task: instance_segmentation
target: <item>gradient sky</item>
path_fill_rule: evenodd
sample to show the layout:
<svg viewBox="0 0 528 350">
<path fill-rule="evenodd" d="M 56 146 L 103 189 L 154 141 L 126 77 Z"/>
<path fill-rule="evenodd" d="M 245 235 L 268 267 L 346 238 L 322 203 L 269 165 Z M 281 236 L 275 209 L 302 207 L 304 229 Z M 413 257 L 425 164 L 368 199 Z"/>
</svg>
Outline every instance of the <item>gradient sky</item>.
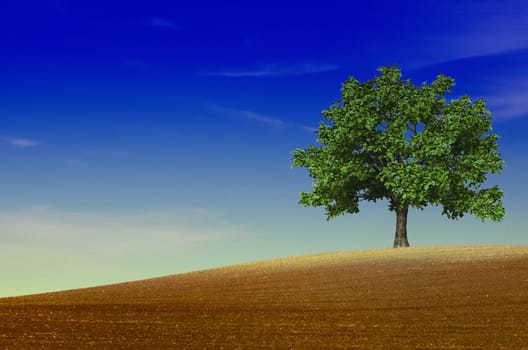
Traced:
<svg viewBox="0 0 528 350">
<path fill-rule="evenodd" d="M 410 210 L 408 228 L 411 246 L 475 244 L 527 245 L 526 212 L 528 157 L 528 6 L 525 1 L 410 1 L 324 2 L 325 7 L 289 2 L 199 2 L 194 6 L 180 5 L 178 1 L 150 1 L 146 2 L 41 0 L 3 2 L 0 19 L 0 297 L 89 286 L 145 278 L 269 258 L 332 251 L 392 247 L 396 216 L 387 210 L 387 203 L 363 204 L 360 213 L 326 221 L 324 208 L 300 207 L 298 193 L 312 189 L 306 169 L 290 169 L 291 150 L 314 144 L 322 110 L 340 97 L 340 86 L 351 75 L 363 81 L 373 78 L 379 66 L 397 64 L 415 84 L 434 80 L 439 73 L 455 77 L 454 98 L 466 93 L 473 98 L 485 97 L 494 116 L 494 131 L 500 135 L 500 151 L 506 163 L 503 174 L 491 177 L 489 184 L 500 183 L 508 216 L 500 223 L 483 222 L 469 215 L 455 222 L 440 215 L 440 208 Z"/>
</svg>

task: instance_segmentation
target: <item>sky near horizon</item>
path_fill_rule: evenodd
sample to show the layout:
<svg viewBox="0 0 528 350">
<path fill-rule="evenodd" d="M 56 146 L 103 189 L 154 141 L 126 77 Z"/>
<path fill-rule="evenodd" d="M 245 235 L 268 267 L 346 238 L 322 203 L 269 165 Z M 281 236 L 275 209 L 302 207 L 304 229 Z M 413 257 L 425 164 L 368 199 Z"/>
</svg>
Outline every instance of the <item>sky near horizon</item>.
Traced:
<svg viewBox="0 0 528 350">
<path fill-rule="evenodd" d="M 504 191 L 507 215 L 501 223 L 483 222 L 469 215 L 455 222 L 440 214 L 440 207 L 409 211 L 408 232 L 411 246 L 478 244 L 528 245 L 525 221 L 528 161 L 528 6 L 525 1 L 416 1 L 324 2 L 324 8 L 304 2 L 201 2 L 193 7 L 174 0 L 141 2 L 40 0 L 3 3 L 0 13 L 0 158 L 0 297 L 82 287 L 133 280 L 263 259 L 323 252 L 392 247 L 396 215 L 387 211 L 387 203 L 362 203 L 360 213 L 326 221 L 324 209 L 299 206 L 299 192 L 311 190 L 311 181 L 305 169 L 290 169 L 292 150 L 314 144 L 322 112 L 340 97 L 340 85 L 351 75 L 362 81 L 372 79 L 380 66 L 397 64 L 415 84 L 433 81 L 439 73 L 454 77 L 453 99 L 467 93 L 472 99 L 485 98 L 494 117 L 493 128 L 499 136 L 500 152 L 506 164 L 502 174 L 490 177 L 490 184 L 498 183 Z"/>
</svg>

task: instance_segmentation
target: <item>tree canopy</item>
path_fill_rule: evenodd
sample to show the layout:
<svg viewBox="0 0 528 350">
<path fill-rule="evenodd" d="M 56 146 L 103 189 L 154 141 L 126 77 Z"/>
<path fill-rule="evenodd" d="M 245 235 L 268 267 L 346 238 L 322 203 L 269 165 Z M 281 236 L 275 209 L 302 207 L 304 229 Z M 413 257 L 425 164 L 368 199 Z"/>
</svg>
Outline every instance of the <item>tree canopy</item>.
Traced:
<svg viewBox="0 0 528 350">
<path fill-rule="evenodd" d="M 292 167 L 306 167 L 313 180 L 313 192 L 301 192 L 300 204 L 307 206 L 325 206 L 327 219 L 346 213 L 358 213 L 360 200 L 375 201 L 385 199 L 389 200 L 389 210 L 397 212 L 397 226 L 394 246 L 407 246 L 406 227 L 407 207 L 422 209 L 428 205 L 442 205 L 442 213 L 451 219 L 458 219 L 468 212 L 481 219 L 501 220 L 506 213 L 502 205 L 503 192 L 496 185 L 488 188 L 482 188 L 489 173 L 501 173 L 503 164 L 498 152 L 497 135 L 492 132 L 492 116 L 483 98 L 473 101 L 466 95 L 447 102 L 445 96 L 455 84 L 454 79 L 440 74 L 430 85 L 424 82 L 421 86 L 415 86 L 410 79 L 402 80 L 400 68 L 396 66 L 378 68 L 380 74 L 373 79 L 362 83 L 351 76 L 342 86 L 340 99 L 321 113 L 324 118 L 316 134 L 320 146 L 309 145 L 308 149 L 297 149 L 293 152 Z"/>
</svg>

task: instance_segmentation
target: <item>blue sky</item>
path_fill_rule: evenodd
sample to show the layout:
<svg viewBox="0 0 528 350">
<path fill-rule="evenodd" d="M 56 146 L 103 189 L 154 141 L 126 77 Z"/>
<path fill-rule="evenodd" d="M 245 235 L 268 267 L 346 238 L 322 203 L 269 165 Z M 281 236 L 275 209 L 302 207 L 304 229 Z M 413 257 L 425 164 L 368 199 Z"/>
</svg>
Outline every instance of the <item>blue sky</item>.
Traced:
<svg viewBox="0 0 528 350">
<path fill-rule="evenodd" d="M 42 0 L 5 3 L 0 12 L 0 194 L 0 297 L 139 279 L 255 260 L 330 251 L 391 247 L 396 219 L 384 203 L 362 204 L 360 214 L 343 216 L 327 222 L 323 208 L 305 208 L 297 204 L 299 192 L 311 189 L 311 180 L 304 169 L 290 169 L 291 150 L 314 144 L 321 111 L 339 98 L 340 85 L 351 75 L 363 81 L 373 78 L 379 66 L 397 64 L 414 83 L 430 82 L 440 73 L 456 78 L 453 99 L 463 94 L 485 98 L 494 116 L 494 131 L 500 135 L 500 151 L 506 164 L 503 174 L 489 178 L 490 183 L 500 183 L 508 216 L 500 223 L 484 222 L 470 216 L 454 222 L 440 215 L 440 209 L 410 210 L 408 226 L 410 245 L 499 244 L 528 245 L 524 227 L 528 139 L 528 5 L 523 1 L 420 1 L 324 2 L 324 6 L 289 2 L 204 2 L 191 6 L 172 1 L 139 2 Z"/>
</svg>

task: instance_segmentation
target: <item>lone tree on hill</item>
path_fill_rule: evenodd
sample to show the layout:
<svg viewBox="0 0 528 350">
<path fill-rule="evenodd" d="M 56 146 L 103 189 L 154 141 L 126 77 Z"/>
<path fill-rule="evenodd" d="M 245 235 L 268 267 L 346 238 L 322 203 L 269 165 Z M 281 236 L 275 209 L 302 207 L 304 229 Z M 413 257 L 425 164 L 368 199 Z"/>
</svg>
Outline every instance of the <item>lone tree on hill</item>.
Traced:
<svg viewBox="0 0 528 350">
<path fill-rule="evenodd" d="M 482 188 L 488 173 L 501 173 L 503 164 L 497 149 L 498 136 L 491 132 L 491 115 L 482 98 L 473 102 L 467 95 L 446 103 L 445 95 L 454 84 L 454 79 L 440 74 L 430 86 L 424 83 L 418 88 L 408 79 L 402 82 L 400 69 L 396 66 L 379 68 L 380 75 L 362 84 L 352 76 L 342 86 L 340 99 L 321 113 L 328 124 L 321 122 L 317 134 L 320 147 L 309 145 L 309 149 L 297 149 L 293 152 L 292 167 L 306 167 L 313 180 L 313 192 L 303 192 L 299 203 L 305 206 L 326 206 L 327 220 L 344 213 L 359 213 L 359 200 L 375 201 L 388 198 L 390 211 L 396 212 L 396 231 L 393 247 L 408 247 L 407 230 L 407 216 L 409 206 L 422 209 L 429 204 L 443 206 L 442 214 L 451 219 L 458 219 L 468 212 L 482 219 L 501 220 L 506 213 L 502 205 L 503 192 L 497 186 Z"/>
</svg>

